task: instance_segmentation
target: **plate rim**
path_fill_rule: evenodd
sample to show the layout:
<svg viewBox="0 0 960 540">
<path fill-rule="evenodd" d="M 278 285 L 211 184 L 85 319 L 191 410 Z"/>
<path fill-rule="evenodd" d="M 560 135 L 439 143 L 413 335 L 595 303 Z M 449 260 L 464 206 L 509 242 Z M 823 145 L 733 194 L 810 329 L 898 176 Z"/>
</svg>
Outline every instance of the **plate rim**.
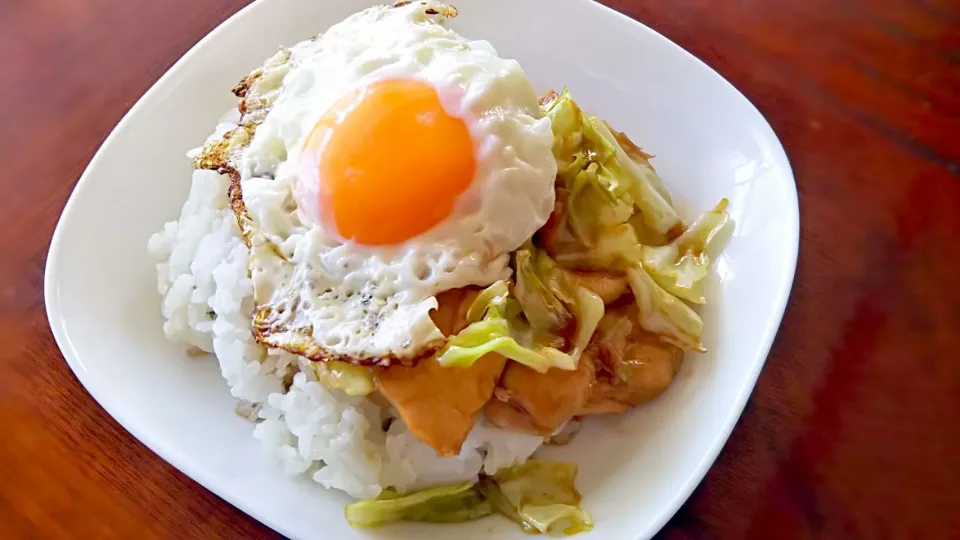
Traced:
<svg viewBox="0 0 960 540">
<path fill-rule="evenodd" d="M 200 48 L 217 38 L 229 26 L 279 0 L 258 0 L 247 4 L 215 27 L 194 44 L 143 93 L 102 142 L 74 186 L 57 222 L 47 253 L 43 283 L 44 305 L 52 334 L 63 358 L 85 390 L 110 416 L 149 450 L 215 495 L 266 526 L 286 536 L 291 536 L 293 531 L 226 490 L 216 488 L 216 482 L 200 468 L 183 463 L 161 438 L 138 428 L 94 381 L 82 362 L 61 323 L 55 320 L 61 312 L 57 291 L 59 261 L 63 254 L 63 232 L 79 204 L 77 195 L 89 183 L 95 169 L 115 140 L 121 137 L 136 116 L 167 81 L 185 69 Z M 776 145 L 772 150 L 777 160 L 782 160 L 784 181 L 788 184 L 789 209 L 787 234 L 791 240 L 786 260 L 785 286 L 780 286 L 772 307 L 776 322 L 763 329 L 758 349 L 762 360 L 754 363 L 727 414 L 720 429 L 695 468 L 691 470 L 674 495 L 644 527 L 633 534 L 636 539 L 647 538 L 658 532 L 689 498 L 710 469 L 729 439 L 755 387 L 780 328 L 795 281 L 799 253 L 800 227 L 799 198 L 794 174 L 783 144 L 761 111 L 738 89 L 708 64 L 668 38 L 642 22 L 594 0 L 564 0 L 569 3 L 596 10 L 604 17 L 617 19 L 619 24 L 634 25 L 634 31 L 646 33 L 698 64 L 700 69 L 706 70 L 753 109 Z"/>
</svg>

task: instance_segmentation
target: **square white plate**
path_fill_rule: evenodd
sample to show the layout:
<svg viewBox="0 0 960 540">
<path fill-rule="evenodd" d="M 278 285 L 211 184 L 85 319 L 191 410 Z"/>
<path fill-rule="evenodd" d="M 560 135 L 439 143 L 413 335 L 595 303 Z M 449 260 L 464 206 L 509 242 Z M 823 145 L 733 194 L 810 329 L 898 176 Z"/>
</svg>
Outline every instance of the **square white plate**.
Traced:
<svg viewBox="0 0 960 540">
<path fill-rule="evenodd" d="M 792 283 L 798 244 L 798 208 L 794 181 L 783 149 L 763 117 L 740 93 L 708 67 L 649 28 L 589 0 L 459 0 L 460 16 L 450 24 L 467 37 L 490 40 L 503 56 L 518 58 L 539 91 L 569 86 L 580 105 L 608 120 L 658 157 L 653 161 L 670 189 L 697 210 L 712 207 L 721 197 L 729 197 L 737 231 L 719 261 L 705 317 L 707 354 L 689 357 L 675 383 L 662 397 L 626 416 L 590 419 L 575 443 L 546 453 L 581 464 L 579 486 L 597 524 L 593 532 L 580 538 L 631 539 L 651 537 L 686 499 L 717 456 L 749 396 L 778 327 Z M 142 97 L 104 143 L 81 178 L 64 211 L 50 249 L 45 282 L 46 305 L 53 332 L 69 365 L 96 400 L 144 444 L 202 485 L 279 532 L 296 538 L 425 537 L 527 537 L 506 520 L 496 517 L 456 526 L 403 524 L 372 531 L 351 530 L 342 517 L 346 496 L 328 492 L 307 480 L 286 478 L 251 435 L 253 425 L 233 414 L 234 405 L 215 361 L 192 359 L 163 338 L 154 265 L 145 252 L 148 237 L 177 215 L 188 190 L 191 168 L 184 151 L 201 143 L 224 111 L 236 104 L 228 89 L 283 43 L 291 46 L 370 4 L 363 0 L 260 0 L 241 11 L 197 44 Z"/>
</svg>

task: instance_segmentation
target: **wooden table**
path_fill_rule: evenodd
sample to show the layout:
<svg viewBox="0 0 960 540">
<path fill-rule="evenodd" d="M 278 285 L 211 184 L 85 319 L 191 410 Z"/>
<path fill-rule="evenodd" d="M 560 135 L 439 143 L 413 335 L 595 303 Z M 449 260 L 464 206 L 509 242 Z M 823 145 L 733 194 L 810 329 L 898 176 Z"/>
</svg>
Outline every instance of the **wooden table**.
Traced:
<svg viewBox="0 0 960 540">
<path fill-rule="evenodd" d="M 740 423 L 703 483 L 661 534 L 666 538 L 960 538 L 960 160 L 960 5 L 954 0 L 621 0 L 608 3 L 648 24 L 712 65 L 760 107 L 782 140 L 796 172 L 802 218 L 800 258 L 792 297 L 775 346 Z M 275 535 L 172 468 L 137 442 L 96 405 L 69 371 L 51 337 L 42 304 L 42 280 L 47 246 L 59 214 L 77 178 L 102 140 L 139 96 L 193 43 L 244 4 L 246 0 L 7 0 L 0 3 L 0 224 L 0 538 L 267 538 Z"/>
</svg>

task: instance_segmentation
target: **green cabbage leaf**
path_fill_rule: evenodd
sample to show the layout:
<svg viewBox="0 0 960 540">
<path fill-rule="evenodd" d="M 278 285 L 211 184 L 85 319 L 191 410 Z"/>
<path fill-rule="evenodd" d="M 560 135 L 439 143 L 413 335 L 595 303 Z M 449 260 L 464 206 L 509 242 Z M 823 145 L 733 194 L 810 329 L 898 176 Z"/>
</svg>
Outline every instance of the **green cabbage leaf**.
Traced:
<svg viewBox="0 0 960 540">
<path fill-rule="evenodd" d="M 360 500 L 345 506 L 345 516 L 351 526 L 364 528 L 373 527 L 396 521 L 416 521 L 446 523 L 470 521 L 493 513 L 493 507 L 472 483 L 462 483 L 453 485 L 431 488 L 403 495 L 389 489 L 382 492 L 377 498 Z"/>
<path fill-rule="evenodd" d="M 581 496 L 575 487 L 577 468 L 575 464 L 537 460 L 530 460 L 525 463 L 501 471 L 492 477 L 483 477 L 477 485 L 479 490 L 497 511 L 517 523 L 527 532 L 544 534 L 562 531 L 568 535 L 590 531 L 593 527 L 592 516 L 580 507 Z"/>
<path fill-rule="evenodd" d="M 575 237 L 586 246 L 591 246 L 604 229 L 626 222 L 634 213 L 635 206 L 645 226 L 665 240 L 682 229 L 682 223 L 665 188 L 643 152 L 621 133 L 616 132 L 597 117 L 585 115 L 565 89 L 558 97 L 547 105 L 546 114 L 551 120 L 555 139 L 554 154 L 558 162 L 558 173 L 568 192 L 568 220 Z"/>
<path fill-rule="evenodd" d="M 703 291 L 703 282 L 709 271 L 710 261 L 709 253 L 720 236 L 720 233 L 730 220 L 726 212 L 727 200 L 723 199 L 715 208 L 702 214 L 678 237 L 665 246 L 643 246 L 641 260 L 643 265 L 654 281 L 669 293 L 693 303 L 702 304 L 706 302 Z"/>
<path fill-rule="evenodd" d="M 551 368 L 574 370 L 604 311 L 604 304 L 601 298 L 585 288 L 577 286 L 559 274 L 539 273 L 530 258 L 537 257 L 540 268 L 557 269 L 545 254 L 521 250 L 518 254 L 521 263 L 518 269 L 518 283 L 512 290 L 508 281 L 498 281 L 479 294 L 467 312 L 468 326 L 450 338 L 438 357 L 438 362 L 445 367 L 467 367 L 484 355 L 494 352 L 543 373 Z M 568 339 L 570 326 L 576 329 Z"/>
</svg>

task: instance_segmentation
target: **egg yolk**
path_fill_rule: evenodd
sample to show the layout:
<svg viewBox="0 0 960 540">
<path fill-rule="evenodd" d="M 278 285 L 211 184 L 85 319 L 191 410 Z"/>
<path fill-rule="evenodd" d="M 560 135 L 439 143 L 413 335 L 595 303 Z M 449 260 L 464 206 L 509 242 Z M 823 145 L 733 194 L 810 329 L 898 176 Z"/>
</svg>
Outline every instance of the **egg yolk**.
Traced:
<svg viewBox="0 0 960 540">
<path fill-rule="evenodd" d="M 341 237 L 368 245 L 387 245 L 403 242 L 429 230 L 451 214 L 460 196 L 470 185 L 475 175 L 476 160 L 472 141 L 465 121 L 446 112 L 434 87 L 425 82 L 411 79 L 386 79 L 349 93 L 332 106 L 316 124 L 304 143 L 303 150 L 309 156 L 315 157 L 317 189 L 308 191 L 316 194 L 319 217 L 327 226 L 333 225 Z"/>
</svg>

